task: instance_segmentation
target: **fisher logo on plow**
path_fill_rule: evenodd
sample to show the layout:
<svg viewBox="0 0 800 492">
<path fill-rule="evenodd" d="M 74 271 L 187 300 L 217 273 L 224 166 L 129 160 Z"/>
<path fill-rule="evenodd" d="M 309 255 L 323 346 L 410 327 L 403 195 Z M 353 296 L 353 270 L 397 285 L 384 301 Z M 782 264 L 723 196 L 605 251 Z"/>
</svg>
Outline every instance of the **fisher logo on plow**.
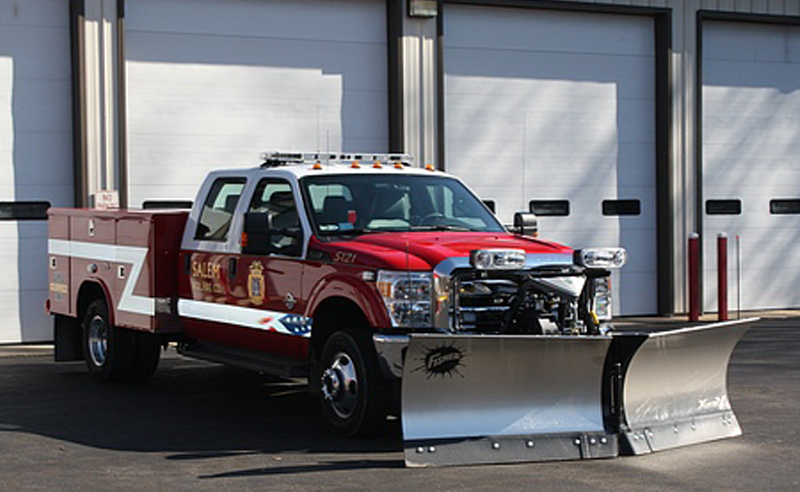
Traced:
<svg viewBox="0 0 800 492">
<path fill-rule="evenodd" d="M 463 361 L 466 356 L 463 351 L 453 344 L 435 347 L 430 349 L 426 347 L 424 356 L 417 359 L 421 364 L 415 371 L 424 371 L 428 379 L 435 377 L 441 377 L 458 375 L 463 378 L 465 376 L 460 372 L 459 368 L 464 367 Z"/>
</svg>

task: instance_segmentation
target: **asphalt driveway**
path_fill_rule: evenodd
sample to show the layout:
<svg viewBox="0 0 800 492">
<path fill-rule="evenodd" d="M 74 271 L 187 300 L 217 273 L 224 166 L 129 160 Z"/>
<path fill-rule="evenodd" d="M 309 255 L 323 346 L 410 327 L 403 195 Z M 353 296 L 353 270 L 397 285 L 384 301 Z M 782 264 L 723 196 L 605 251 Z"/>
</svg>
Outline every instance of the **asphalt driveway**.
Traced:
<svg viewBox="0 0 800 492">
<path fill-rule="evenodd" d="M 421 492 L 445 490 L 650 491 L 797 491 L 800 483 L 800 318 L 764 319 L 754 326 L 735 350 L 729 375 L 730 398 L 745 433 L 742 437 L 644 456 L 580 462 L 422 469 L 404 468 L 399 421 L 391 421 L 382 435 L 368 440 L 343 440 L 325 433 L 315 403 L 300 383 L 269 378 L 167 354 L 156 376 L 148 383 L 137 385 L 96 384 L 79 363 L 55 364 L 48 349 L 0 346 L 0 491 L 118 490 L 211 491 L 277 490 L 284 491 L 329 490 L 391 490 Z"/>
</svg>

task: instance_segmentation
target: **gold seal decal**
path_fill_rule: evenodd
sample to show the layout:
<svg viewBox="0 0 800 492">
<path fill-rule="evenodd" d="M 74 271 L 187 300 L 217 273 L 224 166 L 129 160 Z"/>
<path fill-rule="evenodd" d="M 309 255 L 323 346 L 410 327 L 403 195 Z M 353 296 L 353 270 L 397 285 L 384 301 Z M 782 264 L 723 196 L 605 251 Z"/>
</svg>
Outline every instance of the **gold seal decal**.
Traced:
<svg viewBox="0 0 800 492">
<path fill-rule="evenodd" d="M 256 305 L 261 305 L 264 301 L 266 291 L 265 279 L 263 273 L 263 264 L 259 261 L 255 261 L 249 266 L 248 287 L 248 292 L 251 302 Z"/>
</svg>

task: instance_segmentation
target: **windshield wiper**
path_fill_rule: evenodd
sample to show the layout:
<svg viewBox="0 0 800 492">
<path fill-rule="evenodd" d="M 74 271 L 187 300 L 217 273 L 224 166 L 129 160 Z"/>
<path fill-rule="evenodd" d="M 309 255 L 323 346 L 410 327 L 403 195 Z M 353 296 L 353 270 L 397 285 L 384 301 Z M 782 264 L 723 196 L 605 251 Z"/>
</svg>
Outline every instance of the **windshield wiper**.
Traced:
<svg viewBox="0 0 800 492">
<path fill-rule="evenodd" d="M 328 236 L 351 235 L 358 235 L 385 232 L 381 230 L 364 228 L 352 228 L 348 229 L 343 229 L 332 231 L 321 231 L 319 235 L 322 236 Z"/>
<path fill-rule="evenodd" d="M 469 232 L 473 232 L 476 230 L 474 229 L 462 226 L 438 224 L 439 225 L 426 225 L 414 226 L 410 229 L 413 231 L 450 231 Z"/>
</svg>

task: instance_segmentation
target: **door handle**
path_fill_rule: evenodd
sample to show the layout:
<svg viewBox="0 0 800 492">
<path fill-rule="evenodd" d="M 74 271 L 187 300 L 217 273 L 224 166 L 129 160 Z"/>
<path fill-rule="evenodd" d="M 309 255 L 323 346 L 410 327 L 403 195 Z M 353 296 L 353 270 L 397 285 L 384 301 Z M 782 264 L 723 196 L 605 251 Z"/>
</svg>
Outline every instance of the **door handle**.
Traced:
<svg viewBox="0 0 800 492">
<path fill-rule="evenodd" d="M 236 257 L 230 257 L 228 263 L 228 276 L 231 280 L 236 278 L 238 261 Z"/>
</svg>

